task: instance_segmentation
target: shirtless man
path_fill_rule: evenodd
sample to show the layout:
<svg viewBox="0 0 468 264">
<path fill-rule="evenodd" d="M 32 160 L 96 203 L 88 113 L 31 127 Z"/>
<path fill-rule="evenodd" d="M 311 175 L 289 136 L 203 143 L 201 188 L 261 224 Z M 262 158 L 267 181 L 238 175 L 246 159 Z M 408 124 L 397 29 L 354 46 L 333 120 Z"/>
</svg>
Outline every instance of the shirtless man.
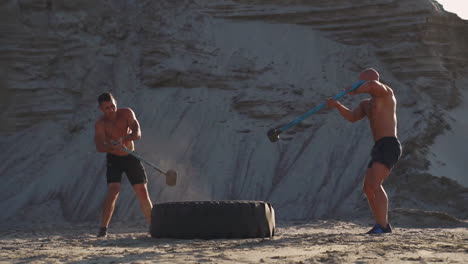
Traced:
<svg viewBox="0 0 468 264">
<path fill-rule="evenodd" d="M 367 116 L 375 143 L 372 149 L 371 156 L 371 160 L 368 166 L 365 176 L 364 188 L 363 188 L 376 221 L 374 227 L 366 234 L 371 234 L 392 233 L 392 228 L 388 221 L 388 197 L 382 185 L 384 181 L 388 176 L 392 168 L 401 156 L 401 146 L 397 136 L 396 99 L 392 90 L 389 86 L 379 82 L 379 73 L 375 70 L 370 68 L 361 72 L 358 79 L 367 81 L 357 89 L 349 93 L 351 95 L 363 93 L 370 94 L 371 98 L 362 100 L 357 108 L 350 110 L 332 98 L 327 99 L 327 104 L 328 108 L 336 108 L 343 117 L 350 122 L 355 122 L 362 119 Z"/>
<path fill-rule="evenodd" d="M 147 178 L 145 170 L 139 160 L 122 150 L 121 147 L 124 146 L 130 150 L 134 151 L 134 140 L 140 140 L 141 134 L 139 123 L 133 111 L 129 108 L 117 108 L 117 103 L 111 93 L 103 93 L 98 98 L 99 107 L 103 114 L 97 121 L 95 125 L 95 143 L 97 152 L 107 152 L 107 182 L 108 186 L 106 195 L 103 206 L 103 210 L 101 222 L 101 227 L 97 237 L 103 237 L 107 236 L 107 229 L 115 207 L 115 203 L 119 195 L 121 182 L 122 172 L 125 172 L 139 200 L 140 206 L 147 221 L 150 225 L 152 205 L 147 188 Z M 112 144 L 111 139 L 120 144 L 117 145 Z"/>
</svg>

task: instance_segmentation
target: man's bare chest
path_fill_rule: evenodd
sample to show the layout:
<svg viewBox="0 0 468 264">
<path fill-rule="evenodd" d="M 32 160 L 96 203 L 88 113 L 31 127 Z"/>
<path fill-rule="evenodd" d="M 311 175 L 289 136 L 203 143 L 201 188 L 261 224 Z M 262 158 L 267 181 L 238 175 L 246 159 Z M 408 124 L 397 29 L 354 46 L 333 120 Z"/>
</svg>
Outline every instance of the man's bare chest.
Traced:
<svg viewBox="0 0 468 264">
<path fill-rule="evenodd" d="M 128 130 L 128 123 L 125 121 L 127 120 L 118 120 L 114 121 L 107 121 L 105 124 L 105 131 L 108 136 L 115 136 L 126 135 L 126 134 Z"/>
</svg>

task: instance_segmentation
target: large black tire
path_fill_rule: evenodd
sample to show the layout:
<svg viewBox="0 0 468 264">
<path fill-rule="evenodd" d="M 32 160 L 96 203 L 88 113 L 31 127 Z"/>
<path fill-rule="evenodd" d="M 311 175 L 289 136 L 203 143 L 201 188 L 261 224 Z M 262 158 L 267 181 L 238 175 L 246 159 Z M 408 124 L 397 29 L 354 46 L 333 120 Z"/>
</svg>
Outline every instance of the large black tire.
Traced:
<svg viewBox="0 0 468 264">
<path fill-rule="evenodd" d="M 152 210 L 152 217 L 150 229 L 151 236 L 156 238 L 205 239 L 232 238 L 262 238 L 274 236 L 275 226 L 275 217 L 273 207 L 268 203 L 260 201 L 192 201 L 190 202 L 175 202 L 155 204 Z"/>
</svg>

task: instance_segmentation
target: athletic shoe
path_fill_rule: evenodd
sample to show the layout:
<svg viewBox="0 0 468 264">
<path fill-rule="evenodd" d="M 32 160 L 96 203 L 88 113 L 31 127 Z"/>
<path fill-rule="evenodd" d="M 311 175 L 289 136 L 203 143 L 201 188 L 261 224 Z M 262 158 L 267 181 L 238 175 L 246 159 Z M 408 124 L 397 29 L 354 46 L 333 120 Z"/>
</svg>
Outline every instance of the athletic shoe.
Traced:
<svg viewBox="0 0 468 264">
<path fill-rule="evenodd" d="M 97 237 L 106 237 L 107 235 L 107 227 L 101 227 L 98 234 L 97 233 Z"/>
<path fill-rule="evenodd" d="M 388 226 L 384 228 L 378 224 L 375 224 L 373 228 L 367 232 L 365 233 L 368 234 L 379 234 L 388 233 L 392 233 L 392 228 L 389 222 L 387 225 Z"/>
</svg>

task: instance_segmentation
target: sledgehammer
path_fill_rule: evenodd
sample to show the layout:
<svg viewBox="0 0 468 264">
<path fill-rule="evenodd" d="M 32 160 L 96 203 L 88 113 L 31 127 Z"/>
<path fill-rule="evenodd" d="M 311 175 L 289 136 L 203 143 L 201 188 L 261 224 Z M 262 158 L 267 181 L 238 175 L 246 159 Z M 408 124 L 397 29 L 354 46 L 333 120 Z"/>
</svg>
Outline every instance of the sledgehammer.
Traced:
<svg viewBox="0 0 468 264">
<path fill-rule="evenodd" d="M 326 102 L 324 102 L 319 105 L 300 116 L 289 123 L 285 125 L 278 128 L 274 128 L 269 130 L 267 133 L 268 138 L 271 142 L 275 142 L 279 140 L 279 135 L 283 132 L 294 126 L 300 122 L 314 113 L 320 110 L 326 106 Z M 366 81 L 362 80 L 356 83 L 348 90 L 343 91 L 333 97 L 334 100 L 337 100 L 349 92 L 353 91 L 360 87 L 361 85 L 365 83 L 365 82 Z"/>
<path fill-rule="evenodd" d="M 126 147 L 122 146 L 121 149 L 141 161 L 144 162 L 162 174 L 166 176 L 166 184 L 169 186 L 175 186 L 177 181 L 177 172 L 173 170 L 169 170 L 165 172 L 157 166 L 144 159 L 140 156 Z M 111 139 L 111 143 L 115 145 L 118 145 L 119 143 Z"/>
</svg>

